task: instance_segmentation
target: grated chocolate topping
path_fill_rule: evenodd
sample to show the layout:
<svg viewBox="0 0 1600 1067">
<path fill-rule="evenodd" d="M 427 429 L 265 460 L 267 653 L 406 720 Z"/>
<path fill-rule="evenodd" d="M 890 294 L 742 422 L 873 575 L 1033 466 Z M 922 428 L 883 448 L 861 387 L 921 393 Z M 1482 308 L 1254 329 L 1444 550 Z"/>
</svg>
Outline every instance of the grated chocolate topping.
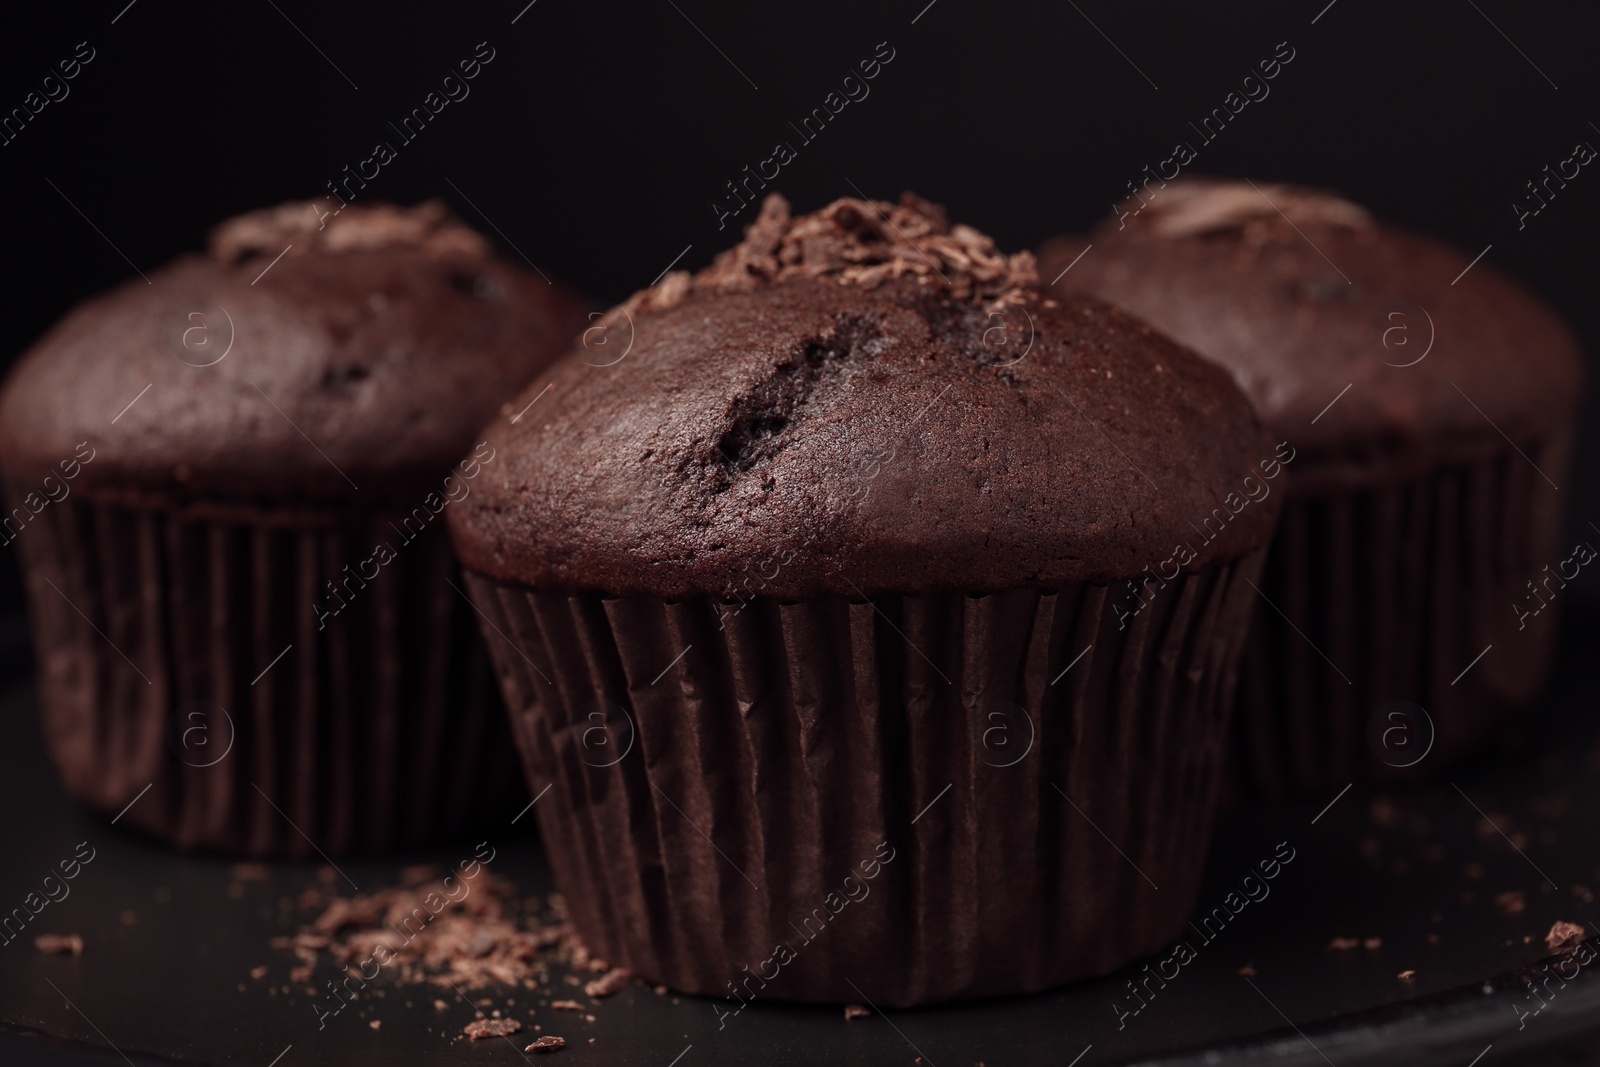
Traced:
<svg viewBox="0 0 1600 1067">
<path fill-rule="evenodd" d="M 220 223 L 210 234 L 208 249 L 212 259 L 235 265 L 256 256 L 275 256 L 286 249 L 289 257 L 315 252 L 332 253 L 411 248 L 436 256 L 452 254 L 487 258 L 490 246 L 482 236 L 459 221 L 441 201 L 431 200 L 409 207 L 385 204 L 348 205 L 336 214 L 326 212 L 325 201 L 298 201 L 249 212 Z"/>
<path fill-rule="evenodd" d="M 992 238 L 966 225 L 951 225 L 941 207 L 908 193 L 898 203 L 842 198 L 811 214 L 793 217 L 788 202 L 779 194 L 770 194 L 739 244 L 719 254 L 711 266 L 695 274 L 684 271 L 670 273 L 652 288 L 636 293 L 610 314 L 618 315 L 669 309 L 696 292 L 746 292 L 798 278 L 825 279 L 870 290 L 894 279 L 911 278 L 922 285 L 945 291 L 955 299 L 990 305 L 1020 302 L 1038 282 L 1034 256 L 1026 251 L 1008 255 L 998 251 Z"/>
<path fill-rule="evenodd" d="M 1132 225 L 1147 221 L 1154 235 L 1166 238 L 1182 238 L 1229 231 L 1243 231 L 1248 235 L 1262 228 L 1317 225 L 1335 226 L 1353 230 L 1372 230 L 1374 221 L 1365 209 L 1332 193 L 1295 186 L 1202 179 L 1186 179 L 1150 192 L 1148 201 L 1135 197 L 1123 202 L 1122 208 L 1136 210 L 1138 217 Z"/>
</svg>

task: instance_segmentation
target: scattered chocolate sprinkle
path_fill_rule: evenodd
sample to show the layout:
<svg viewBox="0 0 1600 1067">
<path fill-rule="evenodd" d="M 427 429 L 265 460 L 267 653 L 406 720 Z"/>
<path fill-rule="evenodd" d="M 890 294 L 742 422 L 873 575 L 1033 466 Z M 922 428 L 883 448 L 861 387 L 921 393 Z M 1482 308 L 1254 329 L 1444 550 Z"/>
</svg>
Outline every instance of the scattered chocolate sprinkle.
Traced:
<svg viewBox="0 0 1600 1067">
<path fill-rule="evenodd" d="M 585 1007 L 580 1001 L 570 1000 L 561 1000 L 553 1002 L 550 1007 L 556 1010 L 583 1011 Z"/>
<path fill-rule="evenodd" d="M 585 984 L 584 990 L 587 995 L 594 998 L 603 998 L 613 995 L 624 987 L 631 977 L 631 971 L 625 968 L 618 967 L 608 971 L 601 977 Z"/>
<path fill-rule="evenodd" d="M 1382 947 L 1382 937 L 1369 937 L 1363 940 L 1363 947 L 1367 950 L 1374 951 Z"/>
<path fill-rule="evenodd" d="M 39 952 L 47 954 L 80 956 L 83 952 L 84 942 L 80 935 L 74 934 L 63 935 L 53 934 L 43 934 L 34 937 L 34 945 Z"/>
<path fill-rule="evenodd" d="M 848 1021 L 857 1019 L 870 1017 L 872 1013 L 869 1009 L 862 1005 L 856 1004 L 849 1004 L 844 1007 L 844 1018 Z"/>
<path fill-rule="evenodd" d="M 553 1035 L 543 1035 L 524 1048 L 524 1052 L 553 1052 L 563 1049 L 566 1045 L 565 1038 Z"/>
<path fill-rule="evenodd" d="M 463 1029 L 463 1033 L 472 1040 L 490 1037 L 504 1037 L 522 1030 L 522 1023 L 515 1019 L 480 1019 L 467 1024 Z"/>
<path fill-rule="evenodd" d="M 1507 915 L 1522 913 L 1526 908 L 1525 893 L 1521 890 L 1511 890 L 1498 894 L 1494 899 L 1495 905 Z"/>
<path fill-rule="evenodd" d="M 1556 921 L 1545 936 L 1546 943 L 1551 951 L 1556 951 L 1571 948 L 1585 940 L 1586 932 L 1585 928 L 1577 924 L 1563 921 Z"/>
<path fill-rule="evenodd" d="M 267 975 L 269 968 L 265 965 L 261 965 L 251 969 L 248 973 L 252 979 L 258 981 Z"/>
<path fill-rule="evenodd" d="M 1361 943 L 1359 939 L 1342 937 L 1336 937 L 1332 939 L 1327 947 L 1327 951 L 1331 952 L 1352 950 L 1359 947 Z"/>
<path fill-rule="evenodd" d="M 378 1019 L 373 1019 L 368 1024 L 371 1029 L 376 1030 L 381 1029 L 383 1023 Z"/>
<path fill-rule="evenodd" d="M 302 965 L 291 969 L 288 976 L 291 983 L 305 983 L 310 981 L 314 972 L 314 968 L 309 965 Z"/>
<path fill-rule="evenodd" d="M 1411 982 L 1414 978 L 1417 972 L 1413 969 L 1409 969 L 1399 973 L 1397 977 L 1402 981 L 1407 982 Z"/>
</svg>

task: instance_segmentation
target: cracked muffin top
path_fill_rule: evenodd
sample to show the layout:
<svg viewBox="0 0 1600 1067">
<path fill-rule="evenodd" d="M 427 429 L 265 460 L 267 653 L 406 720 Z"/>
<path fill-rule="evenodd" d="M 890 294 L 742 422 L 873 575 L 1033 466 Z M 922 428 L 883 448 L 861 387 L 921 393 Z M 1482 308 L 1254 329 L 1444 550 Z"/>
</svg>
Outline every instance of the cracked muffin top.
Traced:
<svg viewBox="0 0 1600 1067">
<path fill-rule="evenodd" d="M 761 594 L 784 599 L 958 590 L 977 592 L 1133 577 L 1173 559 L 1186 570 L 1244 555 L 1269 539 L 1279 501 L 1257 467 L 1274 448 L 1227 374 L 1092 296 L 1056 297 L 1038 288 L 1031 255 L 1001 255 L 985 235 L 947 221 L 939 208 L 908 196 L 898 204 L 844 199 L 798 219 L 773 195 L 740 244 L 697 275 L 673 274 L 609 312 L 581 347 L 540 376 L 483 434 L 499 455 L 448 519 L 464 564 L 490 577 L 546 588 L 666 597 L 731 596 L 755 573 Z"/>
<path fill-rule="evenodd" d="M 71 488 L 133 504 L 416 502 L 479 440 L 475 431 L 583 328 L 577 298 L 492 254 L 485 240 L 433 201 L 411 208 L 353 205 L 332 216 L 308 201 L 245 214 L 217 226 L 205 255 L 191 255 L 78 306 L 22 356 L 0 395 L 0 457 L 9 475 L 29 483 L 55 471 L 83 442 L 95 451 Z"/>
<path fill-rule="evenodd" d="M 1231 371 L 1270 428 L 1304 451 L 1295 472 L 1333 483 L 1405 478 L 1441 463 L 1501 448 L 1501 433 L 1521 445 L 1547 437 L 1551 426 L 1569 419 L 1582 387 L 1582 361 L 1575 339 L 1549 307 L 1490 265 L 1428 238 L 1379 222 L 1362 207 L 1326 192 L 1293 186 L 1186 177 L 1127 201 L 1087 237 L 1059 237 L 1040 249 L 1042 268 L 1049 278 L 1072 266 L 1054 289 L 1079 288 L 1121 305 Z"/>
</svg>

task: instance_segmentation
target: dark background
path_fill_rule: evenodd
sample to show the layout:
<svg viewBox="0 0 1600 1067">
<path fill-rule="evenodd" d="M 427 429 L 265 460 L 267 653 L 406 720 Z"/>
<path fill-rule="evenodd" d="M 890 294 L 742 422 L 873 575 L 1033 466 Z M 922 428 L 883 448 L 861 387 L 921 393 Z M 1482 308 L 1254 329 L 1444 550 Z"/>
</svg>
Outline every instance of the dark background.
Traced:
<svg viewBox="0 0 1600 1067">
<path fill-rule="evenodd" d="M 1045 4 L 964 0 L 750 4 L 707 0 L 548 0 L 439 5 L 250 0 L 231 5 L 114 0 L 10 10 L 0 41 L 0 109 L 9 111 L 84 40 L 96 56 L 1 154 L 7 265 L 0 359 L 11 360 L 78 300 L 199 246 L 212 223 L 243 210 L 322 194 L 326 183 L 387 139 L 399 153 L 361 195 L 404 202 L 435 196 L 558 279 L 607 303 L 647 285 L 690 244 L 679 266 L 696 268 L 736 239 L 752 208 L 719 232 L 713 201 L 784 139 L 799 151 L 774 184 L 802 211 L 859 191 L 885 199 L 911 188 L 1015 250 L 1101 218 L 1145 165 L 1154 163 L 1284 40 L 1296 59 L 1201 155 L 1192 170 L 1334 187 L 1390 218 L 1440 235 L 1526 282 L 1567 315 L 1592 352 L 1600 349 L 1600 312 L 1588 297 L 1600 223 L 1600 176 L 1583 172 L 1519 233 L 1511 203 L 1544 166 L 1567 158 L 1580 139 L 1600 146 L 1594 55 L 1600 12 L 1580 5 L 1479 0 L 1375 4 L 1365 0 L 1128 4 L 1098 0 Z M 884 40 L 896 52 L 861 102 L 851 104 L 809 145 L 790 129 Z M 485 40 L 494 61 L 409 145 L 389 129 Z M 1574 528 L 1600 516 L 1592 431 L 1562 489 Z M 18 580 L 12 562 L 0 563 L 5 667 L 25 663 Z"/>
</svg>

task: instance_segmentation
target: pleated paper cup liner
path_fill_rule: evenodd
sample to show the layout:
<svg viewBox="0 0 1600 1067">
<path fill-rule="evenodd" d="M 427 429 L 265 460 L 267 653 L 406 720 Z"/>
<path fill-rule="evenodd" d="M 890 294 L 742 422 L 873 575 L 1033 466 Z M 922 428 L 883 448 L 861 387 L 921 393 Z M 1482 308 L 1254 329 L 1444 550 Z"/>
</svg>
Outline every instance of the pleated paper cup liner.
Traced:
<svg viewBox="0 0 1600 1067">
<path fill-rule="evenodd" d="M 1421 781 L 1475 750 L 1515 713 L 1535 698 L 1549 675 L 1558 634 L 1561 580 L 1543 584 L 1564 556 L 1556 492 L 1545 476 L 1565 477 L 1567 448 L 1559 441 L 1498 454 L 1371 490 L 1290 498 L 1263 573 L 1262 596 L 1242 670 L 1228 791 L 1238 796 L 1281 797 L 1340 789 L 1355 780 L 1380 785 Z M 1517 604 L 1546 607 L 1531 617 L 1520 617 Z"/>
<path fill-rule="evenodd" d="M 714 998 L 720 1016 L 753 999 L 906 1005 L 1025 992 L 1108 971 L 1163 946 L 1185 927 L 1201 877 L 1222 769 L 1227 722 L 1262 554 L 1176 578 L 1119 626 L 1115 587 L 1082 584 L 1056 590 L 731 604 L 700 597 L 679 602 L 537 590 L 467 572 L 511 716 L 546 844 L 574 924 L 592 952 L 651 981 Z"/>
<path fill-rule="evenodd" d="M 309 858 L 411 845 L 463 835 L 527 803 L 491 669 L 441 521 L 408 541 L 384 516 L 262 514 L 254 521 L 197 518 L 161 509 L 115 506 L 72 498 L 46 505 L 17 535 L 31 618 L 47 744 L 68 793 L 85 805 L 179 849 L 261 857 Z M 394 556 L 369 581 L 360 577 L 380 540 L 394 547 Z M 329 580 L 340 584 L 338 600 L 329 596 Z"/>
</svg>

